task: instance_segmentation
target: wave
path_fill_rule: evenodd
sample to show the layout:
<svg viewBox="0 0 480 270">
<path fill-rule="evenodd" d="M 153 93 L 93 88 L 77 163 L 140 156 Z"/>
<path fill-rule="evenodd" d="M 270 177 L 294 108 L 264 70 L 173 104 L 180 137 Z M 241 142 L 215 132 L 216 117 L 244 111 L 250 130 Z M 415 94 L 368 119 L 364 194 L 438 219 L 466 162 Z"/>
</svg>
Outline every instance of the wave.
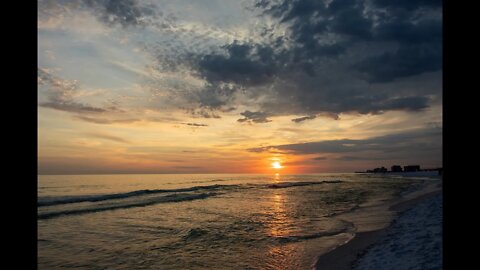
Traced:
<svg viewBox="0 0 480 270">
<path fill-rule="evenodd" d="M 328 181 L 314 182 L 286 182 L 273 184 L 267 185 L 267 188 L 285 188 L 301 186 L 316 185 L 330 183 L 341 183 L 345 181 L 337 180 L 326 180 Z"/>
<path fill-rule="evenodd" d="M 210 192 L 211 193 L 189 194 L 172 194 L 160 197 L 150 198 L 147 200 L 132 202 L 121 203 L 112 205 L 98 205 L 90 207 L 78 209 L 73 209 L 56 211 L 41 213 L 40 212 L 37 216 L 38 219 L 47 219 L 67 215 L 73 215 L 89 213 L 111 210 L 119 209 L 123 209 L 135 207 L 142 207 L 160 203 L 179 202 L 203 199 L 213 196 L 218 195 L 218 193 Z"/>
<path fill-rule="evenodd" d="M 191 183 L 204 183 L 219 182 L 230 181 L 226 179 L 213 179 L 211 180 L 199 180 L 188 182 Z"/>
<path fill-rule="evenodd" d="M 183 238 L 184 241 L 187 241 L 201 237 L 203 235 L 207 234 L 208 232 L 207 230 L 199 228 L 193 228 L 192 230 L 191 228 Z"/>
<path fill-rule="evenodd" d="M 296 236 L 274 237 L 281 243 L 299 242 L 302 241 L 317 238 L 325 237 L 330 236 L 334 236 L 343 233 L 351 233 L 348 231 L 344 230 L 340 230 L 338 231 L 322 232 L 318 232 L 313 234 L 297 236 Z"/>
<path fill-rule="evenodd" d="M 241 187 L 238 185 L 227 185 L 213 184 L 215 185 L 199 186 L 195 186 L 186 188 L 170 189 L 151 189 L 137 190 L 129 192 L 109 194 L 91 195 L 65 196 L 61 197 L 38 197 L 37 207 L 53 206 L 57 205 L 78 203 L 85 202 L 96 202 L 119 199 L 123 199 L 132 197 L 165 193 L 175 193 L 190 192 L 207 190 L 231 189 Z M 285 188 L 301 186 L 314 185 L 329 183 L 339 183 L 344 182 L 339 180 L 329 180 L 331 181 L 311 182 L 285 182 L 265 185 L 263 184 L 259 186 L 270 188 Z M 217 179 L 214 181 L 222 181 L 222 179 Z"/>
<path fill-rule="evenodd" d="M 203 186 L 196 186 L 188 188 L 170 189 L 142 190 L 138 190 L 130 192 L 122 193 L 109 194 L 95 195 L 71 196 L 59 197 L 48 197 L 38 198 L 37 206 L 39 207 L 59 205 L 64 204 L 68 204 L 84 202 L 96 202 L 109 200 L 129 198 L 131 197 L 164 193 L 174 193 L 189 192 L 205 190 L 214 190 L 218 189 L 233 188 L 238 186 L 236 185 L 217 185 Z"/>
<path fill-rule="evenodd" d="M 280 236 L 276 236 L 273 238 L 281 243 L 283 243 L 298 242 L 311 239 L 325 237 L 338 235 L 344 233 L 348 233 L 354 235 L 357 229 L 354 224 L 354 223 L 343 220 L 339 220 L 344 224 L 339 228 L 328 231 L 323 231 L 310 234 L 300 235 Z"/>
</svg>

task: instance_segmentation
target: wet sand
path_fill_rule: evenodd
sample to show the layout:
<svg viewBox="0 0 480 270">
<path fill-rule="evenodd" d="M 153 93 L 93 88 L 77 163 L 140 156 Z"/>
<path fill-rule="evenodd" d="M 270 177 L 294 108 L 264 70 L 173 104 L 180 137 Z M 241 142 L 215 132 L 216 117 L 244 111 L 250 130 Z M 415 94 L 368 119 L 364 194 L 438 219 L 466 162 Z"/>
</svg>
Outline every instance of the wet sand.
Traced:
<svg viewBox="0 0 480 270">
<path fill-rule="evenodd" d="M 357 233 L 353 239 L 347 243 L 319 257 L 315 265 L 315 269 L 326 270 L 347 270 L 352 269 L 354 263 L 360 255 L 368 250 L 368 248 L 372 246 L 380 240 L 384 238 L 390 226 L 379 230 Z M 433 191 L 429 191 L 416 197 L 401 201 L 391 206 L 389 209 L 398 213 L 403 212 L 428 199 L 442 192 L 441 187 Z"/>
</svg>

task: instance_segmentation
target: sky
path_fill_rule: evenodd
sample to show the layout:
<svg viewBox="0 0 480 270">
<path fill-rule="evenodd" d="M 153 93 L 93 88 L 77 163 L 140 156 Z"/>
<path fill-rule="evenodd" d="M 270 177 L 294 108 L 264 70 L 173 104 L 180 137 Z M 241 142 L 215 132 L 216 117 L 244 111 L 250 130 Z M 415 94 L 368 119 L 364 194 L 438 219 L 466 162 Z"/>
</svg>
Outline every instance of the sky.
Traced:
<svg viewBox="0 0 480 270">
<path fill-rule="evenodd" d="M 38 0 L 38 174 L 188 173 L 302 173 L 351 172 L 383 166 L 418 164 L 430 168 L 442 166 L 442 2 L 437 0 L 189 0 L 58 0 L 54 1 Z"/>
</svg>

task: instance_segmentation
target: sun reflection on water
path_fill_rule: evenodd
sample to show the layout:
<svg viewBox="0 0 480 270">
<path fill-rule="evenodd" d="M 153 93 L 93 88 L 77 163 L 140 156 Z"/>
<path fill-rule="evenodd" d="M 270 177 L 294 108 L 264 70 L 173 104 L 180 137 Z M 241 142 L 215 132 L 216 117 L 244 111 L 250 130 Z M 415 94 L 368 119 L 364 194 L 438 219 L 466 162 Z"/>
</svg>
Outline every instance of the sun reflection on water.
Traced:
<svg viewBox="0 0 480 270">
<path fill-rule="evenodd" d="M 283 240 L 289 237 L 295 226 L 294 221 L 289 213 L 289 205 L 288 196 L 285 189 L 278 189 L 273 191 L 270 198 L 271 205 L 269 214 L 270 219 L 267 225 L 267 234 L 275 239 L 268 247 L 266 251 L 267 257 L 265 261 L 268 269 L 303 269 L 299 266 L 301 254 L 298 254 L 298 249 L 302 247 L 297 243 L 290 243 Z M 276 174 L 274 181 L 276 182 L 280 181 L 280 176 Z"/>
<path fill-rule="evenodd" d="M 286 213 L 285 212 L 283 197 L 281 194 L 273 194 L 272 199 L 272 219 L 269 224 L 270 230 L 270 235 L 276 237 L 283 236 L 284 226 L 287 222 L 288 224 L 288 217 Z"/>
</svg>

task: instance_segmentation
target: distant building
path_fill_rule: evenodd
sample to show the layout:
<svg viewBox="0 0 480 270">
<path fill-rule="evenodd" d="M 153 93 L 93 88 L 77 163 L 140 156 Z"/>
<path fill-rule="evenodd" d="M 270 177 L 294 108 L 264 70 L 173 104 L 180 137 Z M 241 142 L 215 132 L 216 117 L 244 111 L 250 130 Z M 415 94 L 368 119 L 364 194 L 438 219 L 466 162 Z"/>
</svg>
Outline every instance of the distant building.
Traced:
<svg viewBox="0 0 480 270">
<path fill-rule="evenodd" d="M 404 171 L 407 172 L 415 172 L 420 171 L 420 165 L 407 165 L 409 166 L 404 166 Z"/>
<path fill-rule="evenodd" d="M 376 168 L 372 171 L 375 173 L 386 173 L 387 171 L 387 169 L 386 168 L 382 166 L 381 168 Z"/>
<path fill-rule="evenodd" d="M 401 166 L 399 165 L 395 165 L 391 166 L 391 171 L 394 172 L 401 172 L 403 171 Z"/>
</svg>

